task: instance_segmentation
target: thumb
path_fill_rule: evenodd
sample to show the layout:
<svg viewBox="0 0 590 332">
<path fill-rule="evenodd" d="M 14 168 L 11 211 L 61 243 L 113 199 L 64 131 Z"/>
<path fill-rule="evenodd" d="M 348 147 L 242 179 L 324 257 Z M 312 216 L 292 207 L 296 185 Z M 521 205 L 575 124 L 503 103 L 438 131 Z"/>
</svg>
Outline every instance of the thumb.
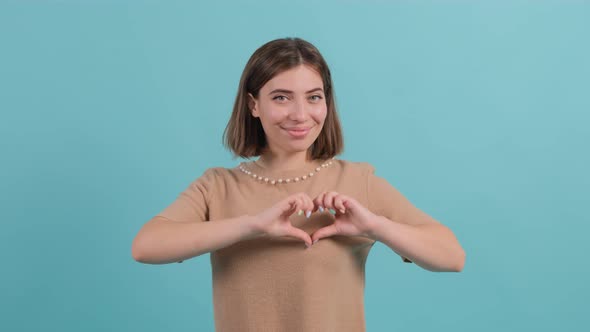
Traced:
<svg viewBox="0 0 590 332">
<path fill-rule="evenodd" d="M 301 239 L 309 248 L 312 244 L 312 242 L 311 238 L 308 233 L 307 233 L 301 229 L 292 226 L 287 229 L 287 235 L 296 238 Z"/>
<path fill-rule="evenodd" d="M 331 225 L 321 228 L 316 231 L 312 234 L 312 243 L 314 243 L 323 238 L 329 237 L 338 234 L 338 230 L 334 224 L 331 224 Z"/>
</svg>

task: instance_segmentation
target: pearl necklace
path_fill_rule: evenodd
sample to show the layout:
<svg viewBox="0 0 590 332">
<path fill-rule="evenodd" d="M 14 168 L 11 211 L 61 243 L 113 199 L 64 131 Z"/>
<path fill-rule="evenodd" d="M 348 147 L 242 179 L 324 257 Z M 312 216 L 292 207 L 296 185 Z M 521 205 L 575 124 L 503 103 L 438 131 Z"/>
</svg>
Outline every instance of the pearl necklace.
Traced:
<svg viewBox="0 0 590 332">
<path fill-rule="evenodd" d="M 275 179 L 258 175 L 246 169 L 243 165 L 243 163 L 240 163 L 239 168 L 242 172 L 260 182 L 268 183 L 274 185 L 279 184 L 283 184 L 303 181 L 310 178 L 314 176 L 314 174 L 321 171 L 321 170 L 330 166 L 333 164 L 333 158 L 331 158 L 330 161 L 326 162 L 315 168 L 315 173 L 311 172 L 302 176 L 298 177 L 290 178 L 282 179 L 284 178 Z"/>
</svg>

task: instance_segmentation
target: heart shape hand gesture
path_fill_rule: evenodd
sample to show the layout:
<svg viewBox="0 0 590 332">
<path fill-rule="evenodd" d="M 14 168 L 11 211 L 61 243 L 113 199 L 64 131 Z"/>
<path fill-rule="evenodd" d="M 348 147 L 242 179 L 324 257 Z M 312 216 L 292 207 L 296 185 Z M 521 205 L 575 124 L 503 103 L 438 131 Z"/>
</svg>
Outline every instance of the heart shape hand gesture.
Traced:
<svg viewBox="0 0 590 332">
<path fill-rule="evenodd" d="M 294 194 L 280 201 L 271 207 L 263 211 L 255 217 L 254 226 L 259 234 L 272 237 L 290 236 L 300 239 L 309 247 L 320 239 L 337 235 L 372 237 L 373 224 L 377 216 L 353 198 L 336 192 L 331 191 L 322 193 L 312 200 L 307 194 L 303 193 Z M 326 208 L 334 211 L 335 218 L 334 223 L 317 230 L 311 236 L 302 230 L 293 226 L 288 218 L 297 211 L 301 216 L 304 212 L 308 218 L 315 211 L 323 212 Z"/>
</svg>

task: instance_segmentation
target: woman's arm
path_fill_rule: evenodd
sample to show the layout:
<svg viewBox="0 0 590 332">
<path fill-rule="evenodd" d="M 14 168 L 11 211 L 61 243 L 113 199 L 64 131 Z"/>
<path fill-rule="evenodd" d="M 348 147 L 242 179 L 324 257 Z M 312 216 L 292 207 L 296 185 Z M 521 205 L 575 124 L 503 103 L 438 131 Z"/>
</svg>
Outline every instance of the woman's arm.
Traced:
<svg viewBox="0 0 590 332">
<path fill-rule="evenodd" d="M 416 264 L 427 270 L 438 272 L 459 272 L 463 269 L 466 255 L 458 241 L 452 232 L 449 228 L 439 223 L 411 224 L 396 222 L 382 216 L 378 216 L 372 224 L 371 229 L 370 237 L 385 244 L 400 255 L 409 259 Z"/>
<path fill-rule="evenodd" d="M 162 217 L 156 216 L 145 224 L 140 230 L 134 239 L 132 245 L 132 257 L 138 262 L 150 264 L 163 264 L 177 262 L 220 249 L 241 241 L 254 238 L 260 234 L 252 224 L 253 217 L 243 216 L 235 218 L 219 220 L 212 222 L 194 222 L 172 221 Z"/>
</svg>

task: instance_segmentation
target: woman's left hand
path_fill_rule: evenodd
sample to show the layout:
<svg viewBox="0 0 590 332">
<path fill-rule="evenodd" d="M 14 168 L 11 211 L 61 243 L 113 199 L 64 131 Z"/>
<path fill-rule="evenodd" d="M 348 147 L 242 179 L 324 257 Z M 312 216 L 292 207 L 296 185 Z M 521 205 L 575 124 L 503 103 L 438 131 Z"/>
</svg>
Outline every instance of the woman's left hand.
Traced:
<svg viewBox="0 0 590 332">
<path fill-rule="evenodd" d="M 319 229 L 312 234 L 312 238 L 313 244 L 320 239 L 336 235 L 353 236 L 362 236 L 372 238 L 373 226 L 378 217 L 357 201 L 351 197 L 331 191 L 332 192 L 325 192 L 317 196 L 313 201 L 316 209 L 332 209 L 336 211 L 334 223 L 328 226 Z"/>
</svg>

